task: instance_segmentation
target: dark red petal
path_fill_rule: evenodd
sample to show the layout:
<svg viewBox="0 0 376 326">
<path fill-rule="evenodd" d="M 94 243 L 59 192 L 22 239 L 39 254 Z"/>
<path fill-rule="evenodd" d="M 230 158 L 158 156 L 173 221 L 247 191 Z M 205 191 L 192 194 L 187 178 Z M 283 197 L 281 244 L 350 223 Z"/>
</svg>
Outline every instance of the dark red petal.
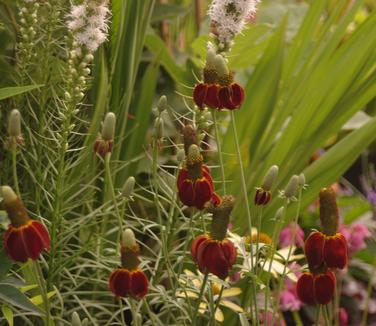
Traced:
<svg viewBox="0 0 376 326">
<path fill-rule="evenodd" d="M 320 232 L 312 232 L 306 240 L 305 243 L 305 252 L 306 258 L 311 269 L 312 268 L 316 268 L 320 266 L 323 262 L 323 251 L 325 240 L 325 236 Z"/>
<path fill-rule="evenodd" d="M 256 192 L 254 200 L 255 205 L 267 205 L 271 199 L 271 192 L 260 188 L 256 190 Z"/>
<path fill-rule="evenodd" d="M 197 262 L 197 255 L 198 249 L 202 242 L 208 239 L 209 238 L 205 235 L 201 235 L 197 237 L 192 241 L 191 248 L 191 253 L 194 261 Z"/>
<path fill-rule="evenodd" d="M 213 84 L 208 87 L 206 96 L 205 103 L 208 107 L 213 108 L 220 108 L 219 93 L 219 87 L 217 84 Z"/>
<path fill-rule="evenodd" d="M 230 268 L 232 267 L 232 266 L 236 261 L 237 256 L 237 252 L 235 247 L 231 240 L 226 239 L 221 242 L 222 249 L 224 256 L 227 261 Z"/>
<path fill-rule="evenodd" d="M 315 304 L 314 289 L 313 290 L 314 280 L 313 275 L 310 273 L 303 273 L 298 280 L 296 287 L 297 295 L 300 300 L 301 301 L 307 304 Z"/>
<path fill-rule="evenodd" d="M 198 249 L 198 253 L 197 257 L 198 257 L 199 266 L 201 265 L 203 271 L 207 270 L 209 272 L 224 280 L 228 276 L 229 268 L 228 261 L 226 260 L 221 247 L 219 241 L 209 240 L 200 245 Z"/>
<path fill-rule="evenodd" d="M 28 258 L 28 256 L 24 241 L 23 240 L 22 231 L 22 227 L 18 228 L 14 228 L 14 227 L 10 225 L 4 235 L 4 247 L 9 257 L 14 260 L 18 262 L 26 262 Z"/>
<path fill-rule="evenodd" d="M 196 208 L 201 209 L 203 208 L 206 202 L 210 201 L 212 196 L 213 190 L 212 184 L 205 178 L 202 178 L 195 181 L 194 186 L 194 190 L 195 194 L 194 205 Z"/>
<path fill-rule="evenodd" d="M 143 271 L 139 270 L 136 271 L 132 272 L 131 273 L 131 284 L 130 293 L 132 297 L 137 299 L 141 299 L 147 294 L 148 290 L 148 280 L 146 276 Z"/>
<path fill-rule="evenodd" d="M 217 193 L 213 192 L 211 199 L 211 203 L 215 206 L 219 206 L 221 204 L 222 200 L 222 199 Z"/>
<path fill-rule="evenodd" d="M 183 203 L 184 204 L 188 206 L 195 206 L 195 200 L 194 185 L 192 181 L 188 179 L 185 179 L 180 185 L 178 189 L 179 198 Z"/>
<path fill-rule="evenodd" d="M 205 100 L 208 88 L 208 85 L 203 83 L 200 83 L 196 85 L 193 92 L 193 99 L 196 105 L 200 108 L 202 108 L 205 102 Z"/>
<path fill-rule="evenodd" d="M 244 98 L 244 90 L 239 84 L 235 83 L 234 82 L 231 86 L 232 94 L 231 101 L 233 105 L 235 108 L 239 108 L 243 102 Z"/>
<path fill-rule="evenodd" d="M 325 273 L 319 274 L 314 277 L 314 296 L 316 300 L 317 303 L 322 304 L 328 304 L 332 299 L 334 295 L 336 284 L 335 277 L 333 273 L 329 271 Z"/>
<path fill-rule="evenodd" d="M 125 297 L 129 295 L 130 293 L 130 273 L 128 270 L 119 268 L 114 271 L 111 275 L 109 279 L 109 286 L 111 290 L 114 294 L 115 295 L 119 297 Z"/>
<path fill-rule="evenodd" d="M 202 175 L 210 184 L 213 189 L 214 189 L 214 185 L 212 179 L 209 168 L 205 165 L 203 165 L 202 168 Z"/>
<path fill-rule="evenodd" d="M 348 252 L 346 239 L 344 237 L 341 233 L 337 233 L 336 235 L 327 237 L 325 242 L 324 249 L 324 260 L 328 268 L 336 268 L 343 269 L 347 265 L 348 257 Z"/>
<path fill-rule="evenodd" d="M 42 250 L 44 249 L 42 240 L 39 235 L 36 231 L 31 225 L 33 223 L 31 223 L 26 226 L 23 229 L 22 235 L 28 257 L 34 260 L 38 259 Z"/>
<path fill-rule="evenodd" d="M 188 170 L 186 169 L 180 169 L 179 174 L 178 172 L 177 183 L 177 187 L 179 188 L 181 184 L 182 184 L 184 180 L 189 179 L 188 172 Z"/>
<path fill-rule="evenodd" d="M 220 88 L 218 95 L 221 108 L 226 108 L 231 110 L 236 108 L 235 107 L 232 102 L 231 99 L 231 88 L 227 86 L 225 86 Z"/>
<path fill-rule="evenodd" d="M 48 231 L 45 226 L 41 223 L 37 221 L 33 220 L 31 224 L 31 227 L 33 227 L 36 233 L 37 233 L 41 240 L 43 245 L 43 249 L 49 250 L 50 248 L 50 239 Z"/>
</svg>

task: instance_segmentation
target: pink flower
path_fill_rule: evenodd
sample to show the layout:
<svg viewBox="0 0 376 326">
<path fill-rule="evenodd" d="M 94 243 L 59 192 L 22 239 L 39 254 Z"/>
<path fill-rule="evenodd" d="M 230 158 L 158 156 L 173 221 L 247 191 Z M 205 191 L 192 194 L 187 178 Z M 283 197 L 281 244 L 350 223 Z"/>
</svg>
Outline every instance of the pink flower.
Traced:
<svg viewBox="0 0 376 326">
<path fill-rule="evenodd" d="M 297 311 L 301 308 L 302 304 L 302 303 L 297 296 L 296 292 L 294 291 L 285 290 L 280 293 L 279 303 L 280 305 L 280 309 L 283 311 Z"/>
<path fill-rule="evenodd" d="M 293 238 L 294 229 L 296 229 L 295 244 L 298 247 L 303 247 L 304 241 L 304 232 L 300 226 L 297 223 L 295 228 L 295 222 L 291 223 L 281 230 L 279 238 L 279 246 L 283 248 L 284 247 L 290 246 L 292 244 Z"/>
<path fill-rule="evenodd" d="M 343 308 L 340 308 L 338 314 L 339 314 L 339 318 L 340 326 L 346 326 L 348 322 L 348 315 L 347 311 Z"/>
<path fill-rule="evenodd" d="M 364 224 L 360 223 L 354 223 L 350 225 L 341 225 L 339 228 L 339 232 L 343 234 L 347 241 L 350 254 L 352 254 L 366 248 L 366 245 L 365 240 L 371 237 L 372 234 L 370 232 Z"/>
</svg>

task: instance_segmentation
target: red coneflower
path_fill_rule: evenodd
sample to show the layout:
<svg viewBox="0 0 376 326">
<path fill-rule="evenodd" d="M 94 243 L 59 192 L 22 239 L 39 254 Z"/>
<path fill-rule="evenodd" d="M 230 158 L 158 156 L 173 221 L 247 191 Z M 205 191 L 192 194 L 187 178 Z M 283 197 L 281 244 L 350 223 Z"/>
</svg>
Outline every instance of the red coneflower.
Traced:
<svg viewBox="0 0 376 326">
<path fill-rule="evenodd" d="M 121 266 L 112 272 L 109 278 L 109 287 L 115 296 L 120 297 L 131 297 L 135 299 L 141 299 L 148 293 L 148 280 L 144 272 L 139 267 L 140 262 L 138 257 L 140 252 L 139 246 L 136 242 L 135 235 L 131 229 L 126 229 L 123 233 L 121 243 Z"/>
<path fill-rule="evenodd" d="M 3 241 L 5 250 L 10 258 L 18 262 L 26 262 L 28 258 L 34 260 L 38 259 L 43 249 L 50 250 L 50 240 L 48 232 L 45 226 L 41 223 L 35 220 L 31 220 L 22 201 L 9 186 L 4 186 L 1 188 L 3 199 L 3 206 L 7 213 L 11 223 L 5 233 Z"/>
</svg>

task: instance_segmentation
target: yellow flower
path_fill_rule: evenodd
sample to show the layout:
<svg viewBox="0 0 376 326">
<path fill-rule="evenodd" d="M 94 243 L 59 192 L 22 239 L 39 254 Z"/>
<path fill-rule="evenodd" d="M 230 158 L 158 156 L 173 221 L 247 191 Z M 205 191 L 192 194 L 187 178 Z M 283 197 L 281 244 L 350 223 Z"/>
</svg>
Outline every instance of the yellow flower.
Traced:
<svg viewBox="0 0 376 326">
<path fill-rule="evenodd" d="M 182 284 L 183 290 L 178 292 L 177 295 L 178 297 L 185 298 L 198 299 L 200 290 L 203 282 L 204 277 L 202 273 L 195 274 L 189 270 L 184 270 L 183 277 L 178 280 Z M 232 301 L 230 299 L 237 296 L 241 293 L 241 289 L 237 287 L 232 287 L 226 288 L 222 291 L 222 294 L 215 312 L 215 317 L 216 321 L 220 322 L 224 322 L 224 316 L 222 311 L 219 307 L 221 306 L 226 307 L 230 309 L 236 313 L 242 313 L 243 309 Z M 221 290 L 221 282 L 218 278 L 212 277 L 211 280 L 211 286 L 213 297 L 214 306 L 216 306 Z M 203 315 L 207 312 L 209 299 L 205 296 L 203 296 L 199 306 L 198 312 Z"/>
</svg>

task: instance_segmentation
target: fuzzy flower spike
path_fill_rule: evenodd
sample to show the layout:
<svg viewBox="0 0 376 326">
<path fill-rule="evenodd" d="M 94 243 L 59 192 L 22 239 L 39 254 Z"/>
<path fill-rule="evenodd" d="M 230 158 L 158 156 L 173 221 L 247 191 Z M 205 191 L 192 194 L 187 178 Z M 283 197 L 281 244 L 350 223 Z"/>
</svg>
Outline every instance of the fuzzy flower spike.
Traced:
<svg viewBox="0 0 376 326">
<path fill-rule="evenodd" d="M 217 38 L 219 43 L 219 47 L 225 50 L 230 49 L 233 38 L 243 30 L 248 20 L 250 20 L 255 14 L 258 0 L 213 0 L 210 6 L 208 13 L 211 19 L 213 33 Z"/>
<path fill-rule="evenodd" d="M 108 33 L 108 24 L 110 12 L 108 8 L 108 0 L 85 0 L 82 4 L 76 5 L 72 5 L 71 10 L 68 16 L 68 27 L 72 34 L 74 39 L 79 46 L 84 46 L 89 53 L 94 53 L 101 44 L 106 41 Z"/>
</svg>

